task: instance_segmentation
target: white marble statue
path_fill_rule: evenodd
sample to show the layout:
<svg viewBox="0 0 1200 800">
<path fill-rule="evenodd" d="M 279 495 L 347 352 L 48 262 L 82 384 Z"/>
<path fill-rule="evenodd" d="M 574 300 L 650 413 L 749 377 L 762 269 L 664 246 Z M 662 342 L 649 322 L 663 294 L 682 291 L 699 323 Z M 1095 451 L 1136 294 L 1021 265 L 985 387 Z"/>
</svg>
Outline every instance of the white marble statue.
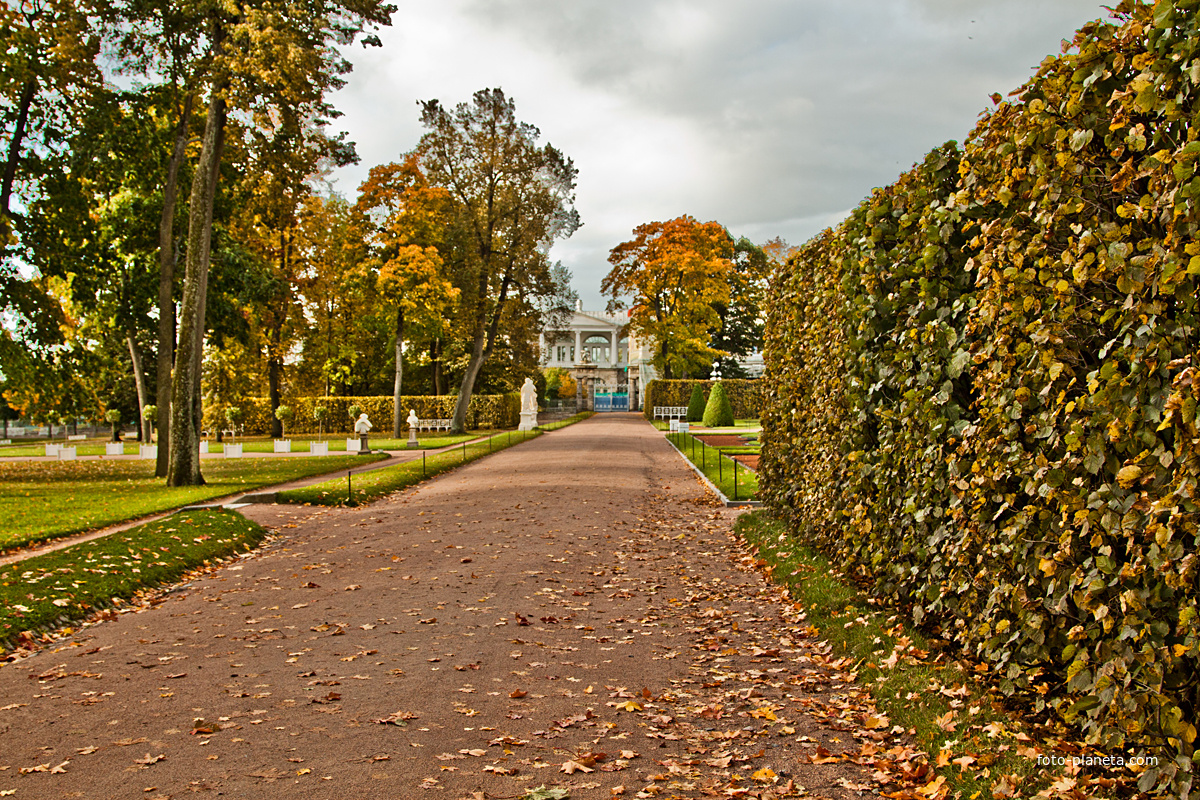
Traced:
<svg viewBox="0 0 1200 800">
<path fill-rule="evenodd" d="M 420 420 L 413 409 L 410 409 L 410 411 L 406 421 L 409 426 L 410 430 L 415 430 L 416 426 L 419 424 Z"/>
<path fill-rule="evenodd" d="M 366 435 L 373 427 L 366 413 L 362 413 L 359 417 L 354 426 L 355 432 L 361 435 Z"/>
<path fill-rule="evenodd" d="M 521 398 L 521 412 L 533 411 L 536 412 L 538 408 L 536 388 L 531 378 L 527 377 L 520 390 Z"/>
<path fill-rule="evenodd" d="M 520 422 L 518 430 L 525 431 L 534 430 L 537 425 L 537 419 L 538 405 L 536 388 L 531 378 L 527 377 L 520 390 L 521 402 Z"/>
</svg>

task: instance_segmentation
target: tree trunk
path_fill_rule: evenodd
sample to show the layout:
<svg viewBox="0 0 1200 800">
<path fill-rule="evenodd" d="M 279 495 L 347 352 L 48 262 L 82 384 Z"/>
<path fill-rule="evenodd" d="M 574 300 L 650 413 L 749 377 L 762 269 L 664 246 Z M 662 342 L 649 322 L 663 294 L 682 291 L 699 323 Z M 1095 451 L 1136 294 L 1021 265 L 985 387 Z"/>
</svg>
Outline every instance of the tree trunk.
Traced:
<svg viewBox="0 0 1200 800">
<path fill-rule="evenodd" d="M 477 376 L 487 358 L 491 354 L 498 332 L 500 318 L 507 299 L 507 291 L 511 284 L 512 265 L 510 264 L 503 279 L 490 322 L 486 321 L 486 309 L 479 316 L 471 356 L 463 379 L 455 406 L 451 427 L 451 433 L 461 434 L 465 431 L 466 415 Z M 481 304 L 486 304 L 486 298 L 481 298 Z"/>
<path fill-rule="evenodd" d="M 442 346 L 440 338 L 436 338 L 431 346 L 431 361 L 433 377 L 434 396 L 440 396 L 443 394 L 443 380 L 441 356 L 442 350 Z"/>
<path fill-rule="evenodd" d="M 178 195 L 178 175 L 185 156 L 193 97 L 189 94 L 185 99 L 177 125 L 174 147 L 169 163 L 163 191 L 164 201 L 159 227 L 159 259 L 160 271 L 158 301 L 159 318 L 156 363 L 156 388 L 157 424 L 161 437 L 165 436 L 169 442 L 170 418 L 170 391 L 174 361 L 176 313 L 174 297 L 176 248 L 174 242 L 174 224 Z M 160 447 L 157 454 L 156 477 L 165 477 L 168 470 L 168 448 Z M 139 435 L 142 428 L 139 415 Z"/>
<path fill-rule="evenodd" d="M 471 356 L 459 390 L 453 414 L 451 425 L 451 432 L 455 434 L 461 434 L 465 431 L 466 415 L 476 379 L 485 359 L 484 353 L 486 334 L 481 330 L 474 338 Z"/>
<path fill-rule="evenodd" d="M 396 313 L 395 332 L 395 367 L 394 390 L 393 438 L 400 439 L 402 434 L 401 428 L 404 417 L 402 413 L 402 379 L 403 375 L 402 356 L 402 347 L 404 318 L 402 308 L 398 308 Z"/>
<path fill-rule="evenodd" d="M 178 348 L 172 384 L 172 404 L 170 422 L 170 447 L 167 483 L 172 486 L 203 485 L 199 455 L 199 432 L 196 417 L 197 398 L 199 390 L 201 345 L 203 340 L 207 278 L 210 256 L 213 210 L 226 118 L 226 104 L 219 84 L 213 90 L 209 104 L 200 156 L 193 179 L 189 203 L 189 224 L 184 287 L 179 324 Z"/>
<path fill-rule="evenodd" d="M 282 365 L 276 350 L 277 344 L 272 344 L 268 357 L 268 389 L 270 409 L 270 422 L 271 434 L 273 438 L 282 438 L 283 431 L 281 422 L 275 415 L 275 410 L 279 407 L 281 399 L 281 377 Z"/>
<path fill-rule="evenodd" d="M 10 214 L 10 203 L 23 140 L 28 122 L 29 111 L 37 90 L 38 80 L 35 75 L 27 80 L 20 97 L 16 123 L 10 141 L 0 189 L 0 214 L 7 219 Z"/>
<path fill-rule="evenodd" d="M 127 337 L 127 342 L 130 353 L 138 399 L 138 420 L 142 419 L 148 396 L 141 353 L 133 334 L 129 333 Z"/>
</svg>

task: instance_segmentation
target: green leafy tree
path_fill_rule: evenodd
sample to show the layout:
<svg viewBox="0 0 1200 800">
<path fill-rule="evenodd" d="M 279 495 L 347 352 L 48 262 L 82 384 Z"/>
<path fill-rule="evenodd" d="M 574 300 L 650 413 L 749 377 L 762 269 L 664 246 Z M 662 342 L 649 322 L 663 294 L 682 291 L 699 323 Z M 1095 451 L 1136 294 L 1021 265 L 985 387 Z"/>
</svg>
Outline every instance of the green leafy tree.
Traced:
<svg viewBox="0 0 1200 800">
<path fill-rule="evenodd" d="M 511 328 L 513 321 L 534 320 L 520 335 L 540 329 L 538 298 L 554 295 L 557 289 L 546 254 L 553 240 L 568 237 L 581 225 L 573 205 L 576 170 L 571 160 L 549 144 L 538 146 L 539 129 L 516 119 L 514 103 L 499 89 L 477 91 L 471 101 L 446 110 L 437 100 L 423 102 L 421 121 L 427 129 L 418 149 L 431 183 L 447 189 L 457 206 L 455 225 L 467 243 L 453 263 L 456 285 L 461 291 L 462 325 L 469 347 L 452 422 L 454 432 L 464 431 L 467 409 L 481 371 L 501 339 L 502 329 L 508 343 L 518 341 Z"/>
<path fill-rule="evenodd" d="M 394 7 L 377 0 L 305 0 L 285 6 L 264 0 L 249 4 L 213 3 L 206 7 L 205 31 L 208 43 L 206 79 L 207 107 L 199 157 L 193 175 L 189 205 L 186 267 L 178 330 L 178 343 L 173 376 L 168 485 L 203 485 L 199 455 L 201 355 L 205 328 L 205 314 L 216 187 L 229 110 L 258 120 L 292 116 L 298 120 L 318 120 L 333 113 L 325 98 L 327 92 L 342 85 L 350 66 L 333 45 L 353 41 L 366 27 L 388 25 Z M 378 37 L 366 36 L 365 43 L 379 44 Z"/>
<path fill-rule="evenodd" d="M 734 425 L 735 421 L 732 406 L 724 387 L 720 382 L 716 382 L 713 386 L 703 413 L 703 424 L 707 427 L 729 427 Z"/>
</svg>

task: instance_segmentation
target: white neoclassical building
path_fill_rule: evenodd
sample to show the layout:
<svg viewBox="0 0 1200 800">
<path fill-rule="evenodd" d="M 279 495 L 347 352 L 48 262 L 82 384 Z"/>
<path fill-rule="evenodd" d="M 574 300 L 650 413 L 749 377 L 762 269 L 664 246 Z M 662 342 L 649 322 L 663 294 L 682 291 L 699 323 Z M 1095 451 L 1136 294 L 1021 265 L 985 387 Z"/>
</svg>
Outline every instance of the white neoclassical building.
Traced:
<svg viewBox="0 0 1200 800">
<path fill-rule="evenodd" d="M 578 303 L 564 330 L 553 333 L 542 333 L 539 339 L 543 368 L 557 367 L 568 371 L 576 381 L 579 391 L 577 396 L 585 408 L 592 408 L 593 398 L 599 403 L 608 395 L 615 408 L 639 409 L 642 389 L 654 376 L 649 349 L 627 335 L 628 312 L 609 313 L 583 310 L 582 303 Z"/>
</svg>

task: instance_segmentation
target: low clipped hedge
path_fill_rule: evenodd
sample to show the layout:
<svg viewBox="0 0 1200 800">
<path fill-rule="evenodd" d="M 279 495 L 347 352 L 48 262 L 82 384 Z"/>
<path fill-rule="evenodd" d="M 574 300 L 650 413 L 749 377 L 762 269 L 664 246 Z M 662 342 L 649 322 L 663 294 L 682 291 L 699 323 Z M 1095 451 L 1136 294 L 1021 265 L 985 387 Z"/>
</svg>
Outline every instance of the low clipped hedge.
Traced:
<svg viewBox="0 0 1200 800">
<path fill-rule="evenodd" d="M 822 549 L 881 595 L 910 608 L 915 622 L 956 642 L 987 666 L 996 687 L 1077 726 L 1089 743 L 1108 752 L 1153 753 L 1160 763 L 1141 773 L 1140 789 L 1177 797 L 1189 793 L 1197 766 L 1196 723 L 1200 690 L 1200 605 L 1197 593 L 1200 455 L 1195 406 L 1200 398 L 1200 243 L 1199 131 L 1191 117 L 1200 99 L 1200 16 L 1196 2 L 1123 3 L 1115 22 L 1088 24 L 1065 54 L 1046 60 L 1031 82 L 981 120 L 962 148 L 945 144 L 888 188 L 877 190 L 838 227 L 807 243 L 773 279 L 766 334 L 761 478 L 763 499 L 786 517 L 793 535 Z"/>
<path fill-rule="evenodd" d="M 285 402 L 293 409 L 294 416 L 287 426 L 288 434 L 316 434 L 320 429 L 312 414 L 315 407 L 324 406 L 330 410 L 323 426 L 326 433 L 347 433 L 353 430 L 353 422 L 348 413 L 350 405 L 358 405 L 368 416 L 377 431 L 391 429 L 394 405 L 392 396 L 371 396 L 367 397 L 288 397 Z M 519 394 L 512 393 L 501 395 L 472 395 L 465 422 L 469 429 L 500 429 L 517 427 L 521 408 Z M 420 419 L 447 419 L 452 417 L 457 398 L 454 394 L 438 396 L 402 396 L 402 418 L 407 418 L 409 409 L 414 409 Z M 237 406 L 242 409 L 244 432 L 250 435 L 270 434 L 272 415 L 268 398 L 256 397 L 241 400 Z M 209 406 L 205 408 L 204 423 L 207 429 L 215 430 L 219 424 L 224 427 L 223 407 Z"/>
<path fill-rule="evenodd" d="M 710 393 L 714 382 L 707 380 L 669 380 L 657 379 L 647 383 L 643 404 L 643 413 L 646 419 L 653 420 L 654 406 L 688 407 L 690 402 L 694 387 L 698 385 L 706 398 Z M 764 404 L 760 380 L 734 379 L 725 379 L 721 381 L 724 386 L 736 418 L 743 419 L 757 419 Z"/>
</svg>

